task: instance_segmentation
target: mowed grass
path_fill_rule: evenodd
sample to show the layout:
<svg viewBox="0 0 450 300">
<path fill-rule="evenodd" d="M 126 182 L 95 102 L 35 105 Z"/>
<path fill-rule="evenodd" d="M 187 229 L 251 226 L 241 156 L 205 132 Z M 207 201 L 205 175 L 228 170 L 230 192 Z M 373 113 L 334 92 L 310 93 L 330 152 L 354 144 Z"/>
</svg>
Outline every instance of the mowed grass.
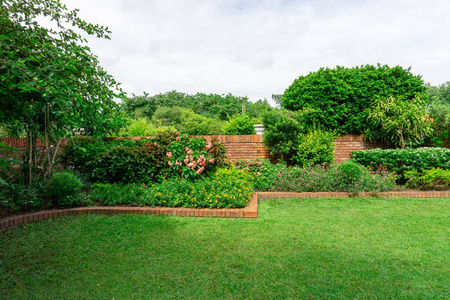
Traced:
<svg viewBox="0 0 450 300">
<path fill-rule="evenodd" d="M 62 218 L 29 224 L 0 236 L 0 299 L 261 299 L 448 299 L 450 288 L 450 199 L 368 198 L 345 199 L 274 199 L 259 203 L 259 215 L 257 220 L 170 217 L 164 216 L 122 215 L 113 216 L 93 215 Z"/>
</svg>

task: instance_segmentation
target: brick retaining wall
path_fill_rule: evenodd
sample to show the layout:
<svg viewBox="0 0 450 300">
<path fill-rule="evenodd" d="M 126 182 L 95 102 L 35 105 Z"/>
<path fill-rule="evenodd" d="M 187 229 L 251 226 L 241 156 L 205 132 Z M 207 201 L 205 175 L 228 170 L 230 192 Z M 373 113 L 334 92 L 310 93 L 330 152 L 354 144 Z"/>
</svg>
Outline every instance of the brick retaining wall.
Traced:
<svg viewBox="0 0 450 300">
<path fill-rule="evenodd" d="M 212 135 L 208 136 L 202 136 L 208 143 L 214 139 L 218 140 L 225 146 L 229 159 L 231 160 L 259 158 L 270 158 L 270 151 L 264 147 L 262 135 Z M 365 142 L 361 135 L 343 135 L 334 142 L 335 146 L 335 162 L 339 163 L 349 159 L 351 156 L 351 152 L 358 150 L 363 150 L 377 148 L 389 148 L 389 144 L 378 142 Z M 0 138 L 0 142 L 4 141 L 8 144 L 21 150 L 25 150 L 26 148 L 27 138 Z M 37 142 L 37 147 L 45 147 L 39 139 Z M 63 139 L 61 143 L 62 146 L 66 144 L 67 140 Z M 134 137 L 130 139 L 140 139 L 143 137 Z M 111 140 L 116 138 L 107 138 Z"/>
</svg>

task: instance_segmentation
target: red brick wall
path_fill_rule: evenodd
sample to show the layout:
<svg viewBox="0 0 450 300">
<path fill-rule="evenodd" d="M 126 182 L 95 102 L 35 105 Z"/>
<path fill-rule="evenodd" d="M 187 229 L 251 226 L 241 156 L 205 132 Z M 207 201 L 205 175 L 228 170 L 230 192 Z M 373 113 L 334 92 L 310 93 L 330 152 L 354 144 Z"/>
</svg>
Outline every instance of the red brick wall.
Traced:
<svg viewBox="0 0 450 300">
<path fill-rule="evenodd" d="M 210 136 L 202 136 L 208 143 L 214 139 L 215 139 L 224 144 L 225 147 L 230 160 L 245 159 L 250 159 L 258 157 L 265 158 L 270 158 L 270 151 L 263 146 L 263 135 L 212 135 Z M 388 144 L 364 142 L 361 135 L 345 135 L 340 137 L 334 142 L 335 146 L 335 162 L 339 163 L 349 159 L 352 151 L 379 148 L 389 148 Z M 20 148 L 22 150 L 26 149 L 26 138 L 0 138 L 0 142 L 4 141 L 14 147 Z M 44 146 L 39 140 L 36 146 L 41 147 Z M 62 145 L 66 144 L 67 140 L 63 139 Z M 136 140 L 141 138 L 132 138 Z"/>
<path fill-rule="evenodd" d="M 389 148 L 388 144 L 381 142 L 367 142 L 363 141 L 362 135 L 354 135 L 348 134 L 350 135 L 345 135 L 341 136 L 334 142 L 335 146 L 335 152 L 334 156 L 335 158 L 334 162 L 339 163 L 347 160 L 351 158 L 351 152 L 358 150 L 364 150 L 378 148 Z"/>
</svg>

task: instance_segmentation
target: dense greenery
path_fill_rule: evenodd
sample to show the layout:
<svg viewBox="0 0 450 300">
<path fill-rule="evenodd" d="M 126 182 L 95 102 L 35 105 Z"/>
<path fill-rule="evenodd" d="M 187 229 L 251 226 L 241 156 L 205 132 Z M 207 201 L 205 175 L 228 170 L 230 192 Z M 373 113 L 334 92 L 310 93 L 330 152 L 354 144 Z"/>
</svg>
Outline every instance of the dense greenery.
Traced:
<svg viewBox="0 0 450 300">
<path fill-rule="evenodd" d="M 144 117 L 151 119 L 156 111 L 159 107 L 179 107 L 188 109 L 199 115 L 212 119 L 219 119 L 223 121 L 227 121 L 229 117 L 242 113 L 242 103 L 244 104 L 245 112 L 252 118 L 256 118 L 260 117 L 261 112 L 267 110 L 273 109 L 266 100 L 260 100 L 255 103 L 250 102 L 247 97 L 238 97 L 230 94 L 224 95 L 199 93 L 191 95 L 175 91 L 171 91 L 163 94 L 158 94 L 151 96 L 145 92 L 143 96 L 135 96 L 122 102 L 122 107 L 125 112 L 133 118 Z"/>
<path fill-rule="evenodd" d="M 378 66 L 366 65 L 360 67 L 346 68 L 338 66 L 334 69 L 322 68 L 305 76 L 301 76 L 293 82 L 291 86 L 285 91 L 282 97 L 282 106 L 287 109 L 294 110 L 313 109 L 314 111 L 306 116 L 308 128 L 317 127 L 327 130 L 336 130 L 342 134 L 352 133 L 357 134 L 363 133 L 368 126 L 366 109 L 370 107 L 373 100 L 377 98 L 402 97 L 406 100 L 411 100 L 426 93 L 426 88 L 421 77 L 410 72 L 410 68 L 406 69 L 399 66 L 393 67 L 377 65 Z"/>
<path fill-rule="evenodd" d="M 245 174 L 241 174 L 245 178 L 237 178 L 234 176 L 236 172 L 232 173 L 226 170 L 219 169 L 216 174 L 193 181 L 182 179 L 173 178 L 158 184 L 154 184 L 150 186 L 126 184 L 95 184 L 91 194 L 91 200 L 102 205 L 154 206 L 173 207 L 206 208 L 238 208 L 245 207 L 253 192 L 252 183 L 246 179 Z"/>
<path fill-rule="evenodd" d="M 446 170 L 450 169 L 450 149 L 436 148 L 419 148 L 415 149 L 408 148 L 404 149 L 378 149 L 354 151 L 352 154 L 353 159 L 358 163 L 367 167 L 370 167 L 375 170 L 381 166 L 391 172 L 395 172 L 400 176 L 402 176 L 404 172 L 415 170 L 428 170 L 439 167 Z"/>
<path fill-rule="evenodd" d="M 405 172 L 406 185 L 407 187 L 418 188 L 426 190 L 447 189 L 450 187 L 450 170 L 445 170 L 438 167 L 428 170 L 421 170 L 423 171 L 414 170 Z"/>
<path fill-rule="evenodd" d="M 144 215 L 88 215 L 68 217 L 21 225 L 16 230 L 0 235 L 0 298 L 11 299 L 95 299 L 277 299 L 447 299 L 450 283 L 448 268 L 450 264 L 448 220 L 450 213 L 450 199 L 367 198 L 305 199 L 273 199 L 259 202 L 257 219 L 188 218 Z"/>
<path fill-rule="evenodd" d="M 269 111 L 263 114 L 262 121 L 265 129 L 263 142 L 273 155 L 281 155 L 282 160 L 286 156 L 288 156 L 287 161 L 289 157 L 298 146 L 298 135 L 305 132 L 304 130 L 305 126 L 304 122 L 305 116 L 309 112 L 293 112 L 285 110 L 272 110 L 274 111 Z"/>
<path fill-rule="evenodd" d="M 302 166 L 310 164 L 328 165 L 333 162 L 334 158 L 334 146 L 333 142 L 337 139 L 338 135 L 333 132 L 327 132 L 317 129 L 307 134 L 299 134 L 297 138 L 298 138 L 298 146 L 294 155 L 293 158 L 297 165 Z"/>
<path fill-rule="evenodd" d="M 133 183 L 140 183 L 159 182 L 172 176 L 176 176 L 178 172 L 189 177 L 195 177 L 197 171 L 204 166 L 196 162 L 202 157 L 209 161 L 204 167 L 205 172 L 223 164 L 225 157 L 225 148 L 219 143 L 215 141 L 208 145 L 202 138 L 194 138 L 194 145 L 189 136 L 181 136 L 176 132 L 158 132 L 153 138 L 139 140 L 117 139 L 110 142 L 106 140 L 82 137 L 71 140 L 62 153 L 61 160 L 64 166 L 73 168 L 83 174 L 93 182 L 113 183 L 118 182 Z M 190 168 L 185 169 L 184 159 L 189 150 L 194 151 L 193 155 L 196 161 L 195 171 Z M 171 161 L 175 158 L 181 158 L 183 163 L 180 167 L 176 161 Z M 179 167 L 184 168 L 179 171 Z"/>
<path fill-rule="evenodd" d="M 2 54 L 0 58 L 0 125 L 6 125 L 9 133 L 15 136 L 25 132 L 30 141 L 34 141 L 37 137 L 44 138 L 46 147 L 41 156 L 37 154 L 34 142 L 30 143 L 28 152 L 24 152 L 24 160 L 29 184 L 33 177 L 48 177 L 53 167 L 53 156 L 58 150 L 58 139 L 78 128 L 83 128 L 90 133 L 104 133 L 120 126 L 121 120 L 114 112 L 117 106 L 113 99 L 117 97 L 123 97 L 116 81 L 102 69 L 96 57 L 85 44 L 85 40 L 81 34 L 94 35 L 99 38 L 108 38 L 109 29 L 88 23 L 79 18 L 76 10 L 68 11 L 65 6 L 56 0 L 43 1 L 37 0 L 1 0 L 0 13 L 0 49 Z M 49 27 L 44 26 L 47 21 L 53 24 Z"/>
<path fill-rule="evenodd" d="M 138 118 L 136 119 L 132 119 L 128 125 L 124 128 L 119 131 L 118 135 L 121 137 L 145 137 L 154 136 L 158 132 L 178 131 L 175 127 L 171 126 L 160 126 L 156 125 L 150 121 L 146 118 Z"/>
<path fill-rule="evenodd" d="M 403 149 L 408 145 L 416 145 L 421 144 L 434 133 L 431 126 L 431 120 L 426 115 L 425 98 L 420 97 L 416 97 L 412 99 L 405 99 L 401 97 L 391 97 L 386 98 L 377 98 L 372 102 L 372 106 L 368 111 L 368 121 L 371 126 L 366 129 L 365 136 L 370 140 L 384 140 L 398 146 Z"/>
<path fill-rule="evenodd" d="M 429 115 L 433 122 L 433 126 L 435 129 L 435 137 L 433 137 L 432 141 L 435 146 L 441 147 L 450 145 L 450 138 L 449 134 L 450 130 L 450 81 L 436 87 L 434 86 L 429 86 L 427 90 L 428 94 L 428 105 Z"/>
<path fill-rule="evenodd" d="M 159 107 L 152 116 L 152 123 L 161 126 L 170 126 L 176 128 L 177 132 L 193 135 L 218 135 L 222 134 L 222 127 L 224 126 L 225 122 L 218 119 L 210 118 L 197 114 L 190 109 L 175 106 L 173 107 Z"/>
<path fill-rule="evenodd" d="M 237 115 L 232 118 L 229 119 L 229 120 L 225 125 L 223 129 L 223 133 L 226 135 L 247 135 L 256 134 L 254 127 L 254 123 L 250 117 L 246 114 L 240 114 L 242 115 Z"/>
</svg>

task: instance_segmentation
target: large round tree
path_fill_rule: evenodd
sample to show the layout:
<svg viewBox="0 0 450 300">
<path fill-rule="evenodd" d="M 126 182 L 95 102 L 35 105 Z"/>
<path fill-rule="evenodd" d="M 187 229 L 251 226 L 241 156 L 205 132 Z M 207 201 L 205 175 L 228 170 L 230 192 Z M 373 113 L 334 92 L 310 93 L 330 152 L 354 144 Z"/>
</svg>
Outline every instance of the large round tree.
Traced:
<svg viewBox="0 0 450 300">
<path fill-rule="evenodd" d="M 285 91 L 282 97 L 282 106 L 287 109 L 294 110 L 312 109 L 314 111 L 304 117 L 308 118 L 305 123 L 312 128 L 316 126 L 326 130 L 336 130 L 342 134 L 352 133 L 356 134 L 363 133 L 367 126 L 368 109 L 373 100 L 378 98 L 399 97 L 409 100 L 426 93 L 426 87 L 420 75 L 415 75 L 410 72 L 410 68 L 405 69 L 400 66 L 392 67 L 378 64 L 377 66 L 369 65 L 351 68 L 347 68 L 338 66 L 334 69 L 322 68 L 305 76 L 301 76 L 293 82 L 291 86 Z"/>
<path fill-rule="evenodd" d="M 70 11 L 57 0 L 2 0 L 0 6 L 0 125 L 6 125 L 12 135 L 26 134 L 30 142 L 27 160 L 30 182 L 32 171 L 42 172 L 46 165 L 51 167 L 53 155 L 49 154 L 50 149 L 57 148 L 49 146 L 75 128 L 84 128 L 93 133 L 104 133 L 115 127 L 121 121 L 115 117 L 116 105 L 114 98 L 123 96 L 116 81 L 102 69 L 97 58 L 86 45 L 86 41 L 83 35 L 93 35 L 99 38 L 108 38 L 109 30 L 101 26 L 88 23 L 79 18 L 76 10 Z M 38 136 L 46 141 L 47 149 L 38 164 L 33 143 Z"/>
</svg>

